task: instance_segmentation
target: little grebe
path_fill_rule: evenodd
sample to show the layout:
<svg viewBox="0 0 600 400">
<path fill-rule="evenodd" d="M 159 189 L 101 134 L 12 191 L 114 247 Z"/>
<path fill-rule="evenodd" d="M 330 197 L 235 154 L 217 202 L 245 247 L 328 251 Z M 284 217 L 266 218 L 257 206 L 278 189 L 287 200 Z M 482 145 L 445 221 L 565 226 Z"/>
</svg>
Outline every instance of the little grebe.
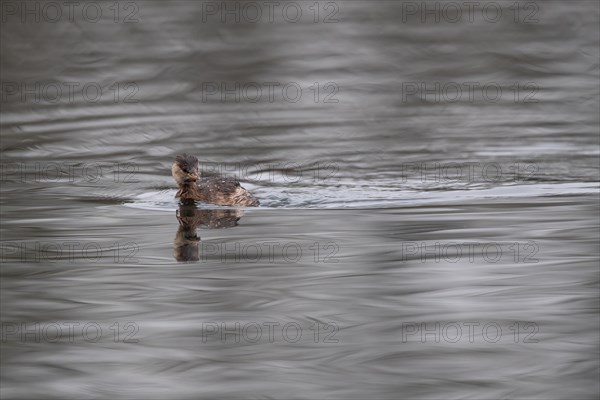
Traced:
<svg viewBox="0 0 600 400">
<path fill-rule="evenodd" d="M 183 201 L 188 201 L 192 200 L 225 206 L 259 206 L 259 201 L 244 188 L 240 184 L 236 179 L 224 177 L 210 177 L 200 179 L 199 164 L 197 157 L 185 154 L 177 156 L 172 166 L 172 174 L 179 188 L 176 196 Z"/>
</svg>

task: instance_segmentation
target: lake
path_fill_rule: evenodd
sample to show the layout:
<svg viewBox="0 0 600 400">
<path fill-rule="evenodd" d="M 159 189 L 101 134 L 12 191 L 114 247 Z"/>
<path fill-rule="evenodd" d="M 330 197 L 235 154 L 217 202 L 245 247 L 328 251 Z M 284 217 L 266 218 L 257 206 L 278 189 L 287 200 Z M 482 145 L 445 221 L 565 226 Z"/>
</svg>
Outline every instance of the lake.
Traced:
<svg viewBox="0 0 600 400">
<path fill-rule="evenodd" d="M 599 32 L 600 6 L 594 1 L 407 2 L 383 1 L 209 2 L 125 2 L 2 2 L 1 19 L 1 219 L 1 393 L 3 399 L 166 398 L 446 399 L 485 398 L 596 399 L 599 394 L 599 245 L 600 237 Z M 203 175 L 233 175 L 262 202 L 259 208 L 234 209 L 203 204 L 180 205 L 170 170 L 175 155 L 185 152 L 198 156 Z"/>
</svg>

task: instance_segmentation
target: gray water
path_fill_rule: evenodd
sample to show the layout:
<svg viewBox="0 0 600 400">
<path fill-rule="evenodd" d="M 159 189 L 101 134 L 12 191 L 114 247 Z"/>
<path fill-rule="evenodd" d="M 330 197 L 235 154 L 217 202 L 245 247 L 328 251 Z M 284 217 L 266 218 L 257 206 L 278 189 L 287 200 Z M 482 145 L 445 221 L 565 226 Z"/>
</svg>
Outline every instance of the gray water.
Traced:
<svg viewBox="0 0 600 400">
<path fill-rule="evenodd" d="M 451 4 L 383 1 L 317 2 L 281 3 L 270 16 L 263 2 L 260 15 L 246 3 L 138 1 L 115 3 L 82 3 L 72 12 L 32 1 L 23 15 L 23 2 L 3 2 L 1 33 L 2 136 L 1 398 L 329 398 L 489 398 L 590 399 L 599 397 L 599 341 L 599 7 L 597 2 L 483 2 L 471 11 L 463 4 L 460 18 Z M 257 209 L 234 210 L 207 205 L 179 206 L 169 168 L 174 156 L 185 151 L 199 156 L 204 174 L 235 175 L 262 203 Z"/>
</svg>

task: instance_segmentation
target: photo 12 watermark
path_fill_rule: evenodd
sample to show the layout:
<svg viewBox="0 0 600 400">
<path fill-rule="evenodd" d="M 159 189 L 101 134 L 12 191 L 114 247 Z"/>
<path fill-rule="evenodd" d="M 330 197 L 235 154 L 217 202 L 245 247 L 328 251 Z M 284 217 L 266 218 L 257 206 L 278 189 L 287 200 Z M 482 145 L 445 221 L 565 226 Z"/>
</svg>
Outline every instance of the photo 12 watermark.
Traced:
<svg viewBox="0 0 600 400">
<path fill-rule="evenodd" d="M 537 2 L 531 1 L 403 1 L 399 3 L 401 7 L 401 23 L 408 23 L 436 24 L 473 23 L 481 22 L 493 24 L 503 22 L 511 22 L 519 24 L 535 24 L 539 23 L 540 8 Z"/>
<path fill-rule="evenodd" d="M 47 322 L 3 322 L 0 324 L 1 330 L 0 337 L 2 343 L 16 342 L 29 343 L 96 343 L 110 340 L 116 343 L 138 343 L 139 339 L 137 335 L 139 331 L 139 327 L 137 323 L 129 321 L 123 322 L 117 321 L 109 324 L 90 321 L 51 321 Z"/>
<path fill-rule="evenodd" d="M 53 104 L 96 103 L 136 103 L 140 100 L 135 96 L 139 91 L 139 86 L 134 82 L 120 82 L 109 84 L 101 84 L 97 82 L 79 82 L 75 81 L 63 82 L 29 82 L 29 83 L 6 81 L 2 81 L 0 88 L 0 98 L 3 103 Z"/>
<path fill-rule="evenodd" d="M 340 179 L 339 173 L 340 169 L 338 163 L 325 161 L 317 162 L 309 162 L 305 163 L 290 161 L 255 163 L 246 163 L 242 162 L 230 163 L 206 162 L 202 161 L 198 164 L 201 176 L 216 176 L 231 177 L 250 182 L 268 182 L 290 184 L 318 184 L 328 182 L 334 182 Z"/>
<path fill-rule="evenodd" d="M 400 243 L 400 258 L 402 261 L 415 260 L 420 260 L 421 263 L 433 262 L 438 263 L 454 263 L 463 262 L 474 263 L 483 261 L 486 263 L 492 263 L 507 262 L 516 264 L 537 263 L 541 260 L 535 257 L 539 251 L 539 245 L 536 241 L 518 242 L 457 242 L 453 241 L 447 242 L 424 242 L 408 241 Z"/>
<path fill-rule="evenodd" d="M 295 82 L 281 82 L 273 81 L 251 82 L 202 82 L 201 87 L 201 103 L 208 103 L 213 102 L 222 103 L 273 103 L 277 102 L 296 103 L 303 101 L 328 104 L 336 104 L 340 102 L 338 95 L 340 89 L 337 83 L 333 82 L 324 82 L 326 83 L 314 82 L 309 85 L 305 85 Z"/>
<path fill-rule="evenodd" d="M 101 22 L 124 23 L 138 23 L 140 14 L 138 2 L 134 1 L 74 1 L 70 0 L 62 1 L 40 1 L 23 0 L 19 1 L 1 1 L 0 6 L 0 21 L 4 24 L 60 23 L 90 23 L 95 24 Z"/>
<path fill-rule="evenodd" d="M 212 342 L 227 343 L 237 343 L 250 344 L 284 342 L 286 343 L 311 342 L 315 343 L 336 344 L 340 342 L 337 336 L 339 330 L 338 325 L 334 322 L 316 322 L 307 327 L 297 322 L 287 322 L 267 321 L 263 322 L 247 321 L 238 321 L 219 322 L 211 321 L 209 322 L 203 322 L 201 333 L 202 343 Z"/>
<path fill-rule="evenodd" d="M 531 180 L 536 177 L 539 171 L 538 165 L 534 163 L 511 163 L 489 162 L 482 163 L 476 162 L 470 162 L 460 163 L 456 162 L 444 163 L 426 161 L 428 162 L 415 162 L 401 163 L 399 169 L 401 176 L 401 181 L 405 183 L 410 180 L 416 180 L 422 183 L 487 183 L 510 182 L 526 182 Z"/>
<path fill-rule="evenodd" d="M 236 24 L 245 23 L 288 23 L 292 24 L 301 23 L 335 23 L 340 22 L 340 3 L 333 1 L 279 1 L 201 1 L 201 23 L 208 23 Z"/>
<path fill-rule="evenodd" d="M 341 262 L 336 256 L 341 248 L 335 241 L 315 242 L 286 241 L 287 240 L 273 240 L 215 243 L 201 241 L 199 261 L 206 262 L 218 260 L 223 263 L 250 263 L 275 264 L 313 263 L 335 264 Z"/>
<path fill-rule="evenodd" d="M 444 322 L 408 322 L 402 323 L 401 330 L 401 343 L 408 343 L 414 342 L 427 343 L 492 343 L 505 342 L 509 341 L 515 343 L 538 343 L 539 341 L 536 337 L 540 330 L 538 324 L 534 322 L 530 322 L 516 321 L 512 322 L 480 321 L 448 321 Z"/>
<path fill-rule="evenodd" d="M 4 182 L 25 183 L 50 183 L 54 182 L 75 183 L 98 183 L 103 181 L 117 183 L 136 183 L 140 181 L 135 177 L 139 171 L 139 166 L 134 162 L 90 162 L 68 161 L 48 162 L 12 162 L 0 163 L 0 181 Z"/>
<path fill-rule="evenodd" d="M 401 83 L 401 99 L 402 103 L 411 103 L 415 102 L 428 103 L 455 103 L 459 102 L 468 103 L 497 103 L 503 100 L 515 103 L 538 103 L 539 99 L 536 97 L 540 89 L 539 85 L 534 82 L 515 82 L 507 83 L 470 81 L 462 82 L 453 81 L 451 82 L 439 82 L 409 81 Z"/>
<path fill-rule="evenodd" d="M 6 262 L 49 263 L 57 262 L 80 263 L 97 263 L 101 261 L 109 261 L 114 263 L 135 264 L 139 262 L 136 256 L 139 251 L 139 245 L 132 241 L 108 243 L 102 243 L 91 241 L 67 240 L 62 240 L 58 241 L 5 241 L 0 244 L 0 261 Z"/>
</svg>

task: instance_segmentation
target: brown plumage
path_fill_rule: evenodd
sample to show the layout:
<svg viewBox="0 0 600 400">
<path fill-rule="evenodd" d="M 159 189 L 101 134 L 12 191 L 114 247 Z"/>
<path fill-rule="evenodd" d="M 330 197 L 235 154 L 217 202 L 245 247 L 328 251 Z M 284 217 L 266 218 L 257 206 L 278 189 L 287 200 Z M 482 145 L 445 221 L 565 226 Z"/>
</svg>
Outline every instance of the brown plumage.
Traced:
<svg viewBox="0 0 600 400">
<path fill-rule="evenodd" d="M 244 188 L 240 184 L 236 179 L 223 177 L 213 177 L 203 178 L 199 180 L 200 176 L 198 160 L 196 157 L 185 154 L 177 156 L 172 166 L 172 174 L 179 188 L 176 196 L 183 201 L 197 201 L 226 206 L 259 206 L 259 201 Z"/>
</svg>

